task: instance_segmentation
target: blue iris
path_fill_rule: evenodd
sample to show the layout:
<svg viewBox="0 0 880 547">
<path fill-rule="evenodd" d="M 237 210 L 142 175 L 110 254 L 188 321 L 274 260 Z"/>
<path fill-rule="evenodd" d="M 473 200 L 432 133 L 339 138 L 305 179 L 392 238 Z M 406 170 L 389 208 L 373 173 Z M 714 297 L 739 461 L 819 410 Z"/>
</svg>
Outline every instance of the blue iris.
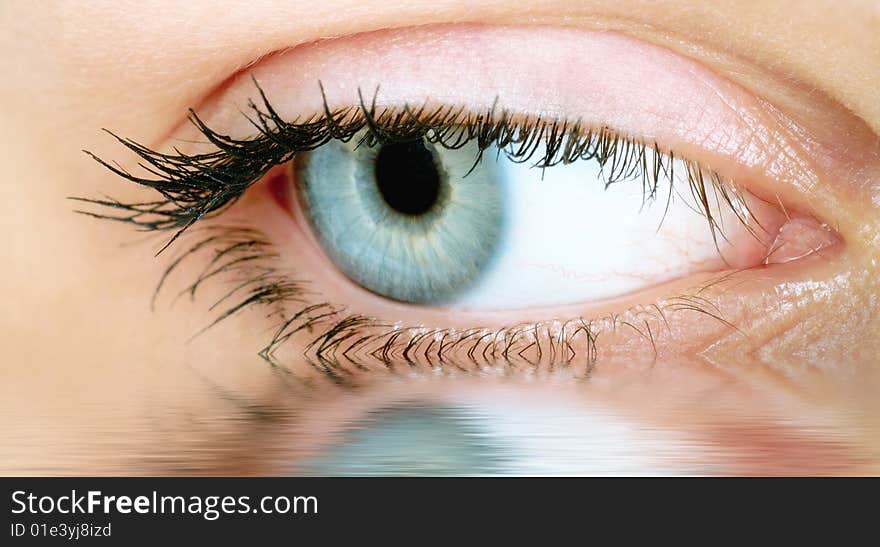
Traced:
<svg viewBox="0 0 880 547">
<path fill-rule="evenodd" d="M 349 142 L 332 141 L 311 152 L 300 154 L 295 163 L 295 172 L 306 214 L 326 253 L 347 276 L 366 289 L 395 300 L 425 304 L 447 303 L 473 286 L 496 254 L 504 227 L 505 195 L 501 170 L 492 156 L 474 166 L 477 150 L 475 144 L 453 150 L 435 146 L 422 140 L 367 146 L 358 144 L 356 138 Z"/>
</svg>

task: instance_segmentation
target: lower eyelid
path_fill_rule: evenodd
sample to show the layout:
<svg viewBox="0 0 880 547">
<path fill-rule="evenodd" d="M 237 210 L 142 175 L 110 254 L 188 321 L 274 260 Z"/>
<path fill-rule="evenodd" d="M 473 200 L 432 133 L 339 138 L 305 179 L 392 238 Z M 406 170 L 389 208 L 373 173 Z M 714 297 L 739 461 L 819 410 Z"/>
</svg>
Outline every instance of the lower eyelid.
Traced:
<svg viewBox="0 0 880 547">
<path fill-rule="evenodd" d="M 627 362 L 627 368 L 652 365 L 658 358 L 691 357 L 718 342 L 741 334 L 740 329 L 754 320 L 756 309 L 760 314 L 773 313 L 764 293 L 784 278 L 796 280 L 811 263 L 828 263 L 839 250 L 839 246 L 796 263 L 775 265 L 769 270 L 705 274 L 659 287 L 649 295 L 619 299 L 599 306 L 573 306 L 529 312 L 529 323 L 518 323 L 524 314 L 507 312 L 479 313 L 445 310 L 426 310 L 369 297 L 345 287 L 345 280 L 319 274 L 326 266 L 315 245 L 304 245 L 286 212 L 261 202 L 260 224 L 280 255 L 280 262 L 293 269 L 285 275 L 306 281 L 312 294 L 302 302 L 283 306 L 287 318 L 311 306 L 319 306 L 273 336 L 282 341 L 265 348 L 276 364 L 301 370 L 305 362 L 320 363 L 319 369 L 348 377 L 360 370 L 387 370 L 391 362 L 431 375 L 438 366 L 457 373 L 498 367 L 516 370 L 561 366 L 575 377 L 585 374 L 599 363 Z M 321 320 L 286 337 L 313 316 Z M 275 185 L 260 185 L 268 194 Z M 253 211 L 242 212 L 244 218 L 252 219 Z M 750 307 L 748 302 L 761 302 L 757 307 Z M 570 359 L 562 356 L 572 350 Z M 350 321 L 341 327 L 339 321 Z"/>
</svg>

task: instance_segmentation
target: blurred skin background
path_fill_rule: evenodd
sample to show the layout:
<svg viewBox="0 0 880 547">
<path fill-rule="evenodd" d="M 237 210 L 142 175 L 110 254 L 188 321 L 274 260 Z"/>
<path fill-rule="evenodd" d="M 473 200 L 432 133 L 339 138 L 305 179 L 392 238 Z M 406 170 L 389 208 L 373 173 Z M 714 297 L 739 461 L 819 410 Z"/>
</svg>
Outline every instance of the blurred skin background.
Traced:
<svg viewBox="0 0 880 547">
<path fill-rule="evenodd" d="M 148 2 L 57 2 L 4 2 L 0 7 L 0 155 L 4 233 L 0 330 L 1 473 L 44 475 L 97 474 L 877 474 L 880 469 L 880 137 L 880 3 L 865 1 L 660 2 L 602 1 L 356 1 Z M 319 79 L 339 106 L 355 100 L 354 89 L 380 87 L 399 101 L 435 99 L 480 109 L 499 97 L 533 112 L 581 118 L 654 141 L 728 173 L 740 184 L 834 228 L 837 241 L 827 253 L 749 271 L 717 287 L 707 275 L 677 280 L 599 303 L 573 301 L 536 310 L 465 310 L 401 305 L 358 288 L 341 276 L 272 196 L 271 172 L 221 216 L 200 223 L 199 229 L 231 225 L 258 231 L 273 248 L 281 270 L 309 282 L 310 297 L 389 324 L 415 325 L 454 336 L 473 327 L 551 323 L 559 317 L 589 318 L 597 324 L 596 363 L 559 368 L 545 353 L 533 363 L 429 363 L 350 363 L 332 375 L 314 363 L 305 329 L 280 349 L 274 365 L 258 356 L 291 308 L 245 308 L 193 338 L 217 317 L 210 305 L 229 291 L 230 278 L 186 292 L 215 255 L 210 252 L 183 260 L 150 307 L 157 284 L 173 260 L 195 240 L 190 233 L 156 257 L 172 232 L 153 234 L 76 214 L 70 195 L 147 202 L 157 195 L 125 181 L 83 153 L 82 148 L 131 170 L 139 161 L 101 128 L 161 151 L 189 145 L 200 136 L 185 120 L 192 106 L 220 133 L 248 134 L 239 112 L 256 93 L 253 75 L 284 116 L 315 111 Z M 643 317 L 645 308 L 670 306 L 683 287 L 698 286 L 723 323 L 701 313 Z M 596 95 L 607 105 L 579 113 L 579 98 Z"/>
</svg>

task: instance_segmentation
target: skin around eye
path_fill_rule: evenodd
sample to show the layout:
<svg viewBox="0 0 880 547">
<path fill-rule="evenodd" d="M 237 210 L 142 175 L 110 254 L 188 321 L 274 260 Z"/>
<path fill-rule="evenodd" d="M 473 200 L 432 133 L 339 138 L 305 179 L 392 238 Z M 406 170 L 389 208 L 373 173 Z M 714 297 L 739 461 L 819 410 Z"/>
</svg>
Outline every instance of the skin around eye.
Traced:
<svg viewBox="0 0 880 547">
<path fill-rule="evenodd" d="M 373 109 L 420 105 L 427 109 L 448 105 L 474 110 L 497 109 L 521 120 L 540 115 L 604 128 L 657 143 L 658 151 L 697 160 L 747 192 L 763 235 L 756 240 L 748 229 L 731 238 L 732 260 L 707 268 L 704 259 L 684 264 L 680 279 L 656 277 L 632 293 L 578 304 L 559 294 L 554 306 L 539 305 L 525 313 L 445 306 L 436 309 L 399 303 L 367 293 L 333 269 L 313 228 L 290 220 L 297 192 L 292 191 L 281 166 L 245 200 L 254 208 L 237 207 L 226 219 L 263 229 L 297 279 L 306 280 L 315 296 L 303 307 L 284 311 L 291 316 L 290 332 L 280 331 L 275 338 L 286 341 L 284 349 L 270 344 L 264 354 L 281 355 L 286 363 L 302 360 L 299 351 L 354 355 L 367 361 L 380 354 L 379 369 L 387 366 L 386 360 L 415 355 L 425 365 L 451 345 L 473 362 L 490 362 L 499 352 L 531 362 L 556 359 L 541 348 L 562 339 L 579 356 L 581 367 L 590 367 L 599 352 L 602 359 L 622 357 L 650 362 L 669 354 L 693 354 L 761 319 L 754 312 L 786 303 L 764 298 L 781 283 L 802 283 L 805 271 L 823 278 L 840 253 L 840 241 L 830 224 L 844 233 L 851 229 L 850 220 L 835 215 L 843 203 L 831 186 L 814 183 L 827 175 L 820 167 L 823 149 L 811 145 L 810 154 L 803 154 L 807 132 L 783 130 L 795 124 L 733 84 L 670 52 L 617 35 L 556 29 L 547 33 L 547 47 L 517 62 L 522 70 L 540 66 L 541 81 L 513 77 L 504 70 L 514 62 L 503 45 L 526 37 L 522 29 L 462 25 L 435 29 L 406 29 L 332 40 L 286 52 L 255 67 L 253 73 L 279 118 L 311 123 L 327 113 L 359 105 Z M 242 105 L 253 90 L 253 82 L 244 75 L 204 110 L 204 122 L 224 134 L 247 136 L 254 127 L 229 105 Z M 472 61 L 480 73 L 461 79 L 470 64 L 449 72 L 450 53 L 468 41 L 477 41 L 479 54 Z M 594 53 L 595 62 L 583 65 L 583 72 L 571 82 L 564 77 L 566 54 L 573 50 Z M 412 55 L 427 41 L 435 46 L 436 57 L 421 58 L 416 68 Z M 623 83 L 638 78 L 651 78 L 651 92 Z M 735 269 L 764 264 L 775 268 L 743 271 Z M 350 276 L 360 274 L 352 264 L 342 267 Z M 284 207 L 273 211 L 272 193 Z M 316 320 L 325 332 L 313 338 Z M 353 49 L 371 51 L 369 56 L 353 55 Z M 535 292 L 520 301 L 536 304 Z M 298 175 L 318 179 L 307 168 Z M 320 147 L 304 157 L 320 157 Z M 712 257 L 719 259 L 713 240 Z"/>
</svg>

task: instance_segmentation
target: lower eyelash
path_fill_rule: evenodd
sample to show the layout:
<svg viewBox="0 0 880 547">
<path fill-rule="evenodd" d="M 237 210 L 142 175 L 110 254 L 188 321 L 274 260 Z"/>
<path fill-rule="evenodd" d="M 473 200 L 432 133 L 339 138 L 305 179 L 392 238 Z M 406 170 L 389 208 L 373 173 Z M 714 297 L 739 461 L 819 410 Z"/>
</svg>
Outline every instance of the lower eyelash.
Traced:
<svg viewBox="0 0 880 547">
<path fill-rule="evenodd" d="M 186 294 L 193 301 L 198 291 L 209 281 L 221 279 L 227 290 L 208 308 L 210 312 L 219 312 L 205 327 L 193 335 L 193 339 L 226 319 L 252 306 L 269 307 L 271 316 L 282 312 L 281 303 L 302 302 L 308 292 L 304 283 L 293 279 L 278 270 L 276 263 L 279 257 L 273 246 L 260 231 L 245 227 L 209 226 L 192 232 L 195 241 L 185 247 L 180 255 L 173 259 L 158 281 L 151 300 L 151 309 L 155 310 L 157 300 L 176 271 L 185 263 L 197 262 L 198 257 L 210 257 L 196 278 L 175 294 L 171 301 L 172 305 Z"/>
<path fill-rule="evenodd" d="M 76 211 L 97 218 L 128 223 L 146 231 L 173 231 L 160 253 L 200 219 L 217 216 L 234 204 L 249 187 L 264 177 L 273 167 L 289 162 L 296 154 L 316 149 L 331 140 L 359 139 L 359 145 L 372 146 L 421 138 L 436 145 L 454 149 L 476 141 L 478 150 L 474 165 L 480 161 L 483 153 L 493 145 L 514 162 L 531 162 L 539 169 L 590 159 L 601 164 L 604 187 L 623 181 L 641 181 L 643 202 L 656 200 L 661 181 L 673 185 L 675 162 L 682 162 L 688 187 L 717 244 L 719 235 L 723 238 L 723 228 L 712 209 L 713 201 L 722 201 L 748 230 L 753 231 L 754 218 L 737 186 L 695 162 L 660 153 L 659 145 L 620 135 L 607 127 L 595 129 L 573 122 L 535 118 L 521 120 L 493 107 L 485 113 L 473 114 L 460 107 L 415 108 L 407 107 L 377 110 L 375 103 L 367 104 L 361 95 L 360 105 L 332 111 L 324 100 L 324 114 L 302 121 L 286 122 L 278 115 L 255 80 L 262 104 L 250 101 L 250 120 L 258 134 L 253 138 L 235 139 L 212 130 L 191 109 L 190 120 L 217 150 L 204 154 L 162 153 L 109 133 L 138 157 L 146 176 L 138 176 L 87 151 L 91 157 L 120 177 L 158 192 L 162 199 L 127 204 L 113 199 L 70 198 L 108 211 Z"/>
<path fill-rule="evenodd" d="M 407 373 L 443 371 L 461 373 L 508 372 L 525 369 L 565 370 L 577 377 L 588 377 L 599 359 L 598 340 L 601 334 L 629 328 L 656 352 L 656 338 L 670 313 L 688 311 L 708 316 L 733 329 L 710 300 L 702 296 L 698 290 L 628 314 L 627 318 L 617 315 L 590 320 L 579 318 L 486 328 L 459 329 L 393 325 L 376 318 L 351 313 L 344 307 L 321 301 L 318 294 L 311 292 L 307 281 L 299 281 L 279 268 L 279 256 L 271 242 L 260 232 L 251 228 L 234 226 L 209 226 L 191 231 L 181 254 L 172 260 L 156 286 L 153 302 L 168 289 L 170 278 L 186 263 L 205 262 L 196 277 L 172 296 L 172 304 L 184 295 L 193 299 L 206 283 L 213 282 L 225 288 L 208 309 L 216 314 L 194 338 L 234 315 L 255 308 L 263 309 L 274 324 L 271 337 L 258 354 L 270 365 L 282 370 L 290 369 L 277 355 L 289 343 L 303 350 L 294 357 L 316 369 L 335 383 L 344 386 L 353 385 L 357 372 L 381 370 L 393 373 L 402 366 Z M 734 276 L 727 274 L 711 284 L 729 280 Z"/>
</svg>

